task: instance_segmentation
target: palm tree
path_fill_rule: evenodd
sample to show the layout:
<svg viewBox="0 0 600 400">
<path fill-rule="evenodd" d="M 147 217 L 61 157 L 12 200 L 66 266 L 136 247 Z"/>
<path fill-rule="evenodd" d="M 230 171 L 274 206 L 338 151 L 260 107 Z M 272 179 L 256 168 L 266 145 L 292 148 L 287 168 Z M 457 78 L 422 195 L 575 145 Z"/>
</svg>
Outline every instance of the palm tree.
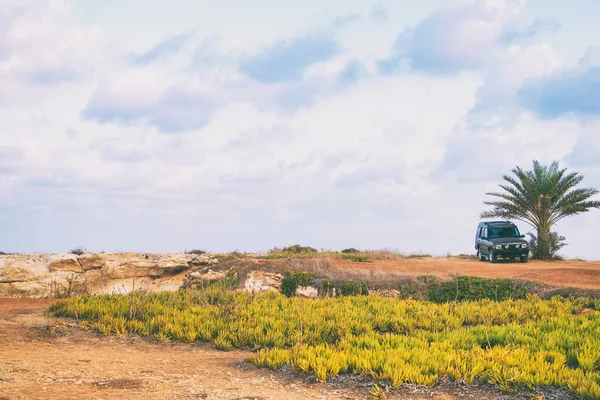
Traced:
<svg viewBox="0 0 600 400">
<path fill-rule="evenodd" d="M 537 231 L 537 247 L 539 259 L 550 259 L 550 251 L 551 229 L 554 224 L 567 217 L 589 211 L 594 208 L 600 208 L 600 201 L 589 200 L 599 191 L 591 188 L 574 188 L 583 180 L 583 176 L 576 172 L 567 173 L 567 169 L 560 169 L 557 161 L 552 162 L 549 166 L 542 165 L 537 161 L 533 161 L 533 170 L 525 171 L 517 166 L 512 171 L 515 177 L 504 175 L 503 180 L 508 183 L 499 185 L 505 191 L 501 193 L 497 192 L 485 193 L 500 199 L 483 203 L 494 208 L 481 214 L 481 218 L 517 219 L 530 225 Z"/>
</svg>

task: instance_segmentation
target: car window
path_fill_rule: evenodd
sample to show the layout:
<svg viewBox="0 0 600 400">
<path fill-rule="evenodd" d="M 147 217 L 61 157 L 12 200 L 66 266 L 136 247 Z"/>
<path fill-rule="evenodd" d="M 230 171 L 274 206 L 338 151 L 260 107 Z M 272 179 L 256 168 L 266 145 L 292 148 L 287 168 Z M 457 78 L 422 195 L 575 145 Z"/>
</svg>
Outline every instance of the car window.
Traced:
<svg viewBox="0 0 600 400">
<path fill-rule="evenodd" d="M 519 235 L 518 229 L 515 227 L 492 227 L 494 228 L 489 228 L 488 232 L 489 232 L 488 236 L 490 239 L 499 238 L 503 238 L 518 237 Z"/>
</svg>

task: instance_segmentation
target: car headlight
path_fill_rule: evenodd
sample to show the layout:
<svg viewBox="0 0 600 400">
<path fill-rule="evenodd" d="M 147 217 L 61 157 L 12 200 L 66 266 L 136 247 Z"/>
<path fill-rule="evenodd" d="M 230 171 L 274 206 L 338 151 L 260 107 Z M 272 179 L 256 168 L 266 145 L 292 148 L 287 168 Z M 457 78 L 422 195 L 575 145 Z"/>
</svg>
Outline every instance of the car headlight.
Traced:
<svg viewBox="0 0 600 400">
<path fill-rule="evenodd" d="M 528 248 L 529 246 L 529 244 L 527 243 L 523 244 L 522 245 L 523 248 Z"/>
</svg>

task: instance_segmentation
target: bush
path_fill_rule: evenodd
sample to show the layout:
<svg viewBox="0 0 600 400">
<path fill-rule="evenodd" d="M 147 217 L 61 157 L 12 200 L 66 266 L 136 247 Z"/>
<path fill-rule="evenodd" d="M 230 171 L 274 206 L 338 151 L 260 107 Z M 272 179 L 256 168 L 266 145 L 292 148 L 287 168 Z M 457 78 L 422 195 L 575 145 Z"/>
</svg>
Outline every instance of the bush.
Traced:
<svg viewBox="0 0 600 400">
<path fill-rule="evenodd" d="M 299 244 L 295 244 L 295 245 L 284 247 L 281 251 L 285 253 L 297 254 L 314 253 L 318 253 L 318 250 L 314 248 L 305 246 L 300 246 Z"/>
<path fill-rule="evenodd" d="M 343 254 L 342 257 L 347 260 L 354 262 L 362 262 L 366 263 L 371 262 L 373 261 L 371 260 L 366 257 L 353 254 Z"/>
<path fill-rule="evenodd" d="M 488 299 L 496 301 L 502 301 L 510 299 L 524 299 L 532 290 L 533 284 L 529 285 L 516 281 L 508 279 L 495 279 L 465 276 L 460 277 L 456 277 L 449 281 L 442 282 L 438 281 L 432 281 L 428 282 L 428 300 L 437 303 L 442 303 L 456 301 L 471 301 L 484 299 Z"/>
<path fill-rule="evenodd" d="M 75 248 L 71 250 L 70 249 L 70 253 L 76 255 L 82 255 L 86 253 L 87 253 L 87 249 L 86 249 L 81 246 Z"/>
<path fill-rule="evenodd" d="M 185 249 L 184 254 L 201 255 L 208 253 L 206 252 L 208 251 L 197 249 L 193 249 L 191 250 L 186 250 Z"/>
<path fill-rule="evenodd" d="M 281 286 L 280 292 L 287 297 L 291 297 L 296 295 L 297 287 L 300 286 L 308 286 L 312 283 L 314 279 L 314 275 L 306 272 L 300 272 L 292 273 L 289 271 L 287 271 L 282 281 Z"/>
<path fill-rule="evenodd" d="M 358 250 L 354 248 L 346 248 L 348 249 L 344 249 L 340 252 L 342 253 L 347 254 L 355 253 L 359 253 L 359 250 Z"/>
<path fill-rule="evenodd" d="M 339 295 L 343 296 L 360 295 L 368 295 L 368 287 L 366 283 L 350 282 L 344 282 L 339 285 Z"/>
<path fill-rule="evenodd" d="M 210 286 L 219 287 L 225 289 L 233 290 L 234 289 L 238 286 L 240 282 L 238 277 L 236 273 L 233 271 L 229 271 L 225 277 L 225 278 L 219 280 L 211 281 L 209 285 Z"/>
</svg>

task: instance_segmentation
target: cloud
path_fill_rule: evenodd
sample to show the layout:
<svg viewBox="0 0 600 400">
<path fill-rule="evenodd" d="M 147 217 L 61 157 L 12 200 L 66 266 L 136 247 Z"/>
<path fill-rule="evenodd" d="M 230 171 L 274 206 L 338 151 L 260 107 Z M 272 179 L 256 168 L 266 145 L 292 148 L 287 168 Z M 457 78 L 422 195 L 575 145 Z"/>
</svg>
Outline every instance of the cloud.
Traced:
<svg viewBox="0 0 600 400">
<path fill-rule="evenodd" d="M 600 159 L 598 156 L 600 153 L 600 136 L 598 133 L 600 129 L 600 122 L 596 121 L 587 124 L 578 131 L 582 132 L 577 142 L 573 148 L 570 154 L 567 155 L 566 160 L 569 164 L 576 168 L 596 168 L 600 173 Z"/>
<path fill-rule="evenodd" d="M 175 82 L 168 72 L 160 73 L 152 69 L 135 68 L 125 71 L 120 71 L 108 77 L 101 83 L 82 114 L 84 118 L 102 123 L 116 122 L 127 125 L 139 123 L 156 127 L 162 133 L 179 133 L 203 128 L 210 120 L 213 114 L 226 103 L 237 101 L 258 101 L 266 96 L 268 91 L 263 90 L 255 83 L 233 71 L 205 70 L 193 76 L 184 75 L 181 82 Z"/>
<path fill-rule="evenodd" d="M 382 24 L 388 21 L 388 12 L 385 8 L 381 7 L 373 7 L 371 13 L 371 20 L 376 24 Z"/>
<path fill-rule="evenodd" d="M 305 69 L 315 63 L 328 60 L 340 52 L 340 47 L 332 38 L 326 35 L 311 34 L 294 38 L 290 40 L 277 42 L 272 46 L 261 51 L 245 60 L 240 65 L 240 71 L 252 78 L 263 83 L 275 83 L 301 79 Z"/>
<path fill-rule="evenodd" d="M 342 84 L 346 85 L 351 84 L 358 82 L 361 78 L 367 74 L 367 70 L 366 69 L 361 62 L 356 59 L 349 59 L 344 68 L 338 76 L 338 81 Z"/>
<path fill-rule="evenodd" d="M 519 92 L 524 83 L 532 79 L 537 79 L 549 76 L 560 69 L 562 62 L 555 49 L 545 43 L 527 46 L 517 45 L 511 45 L 503 52 L 497 54 L 495 62 L 487 68 L 484 74 L 484 84 L 477 89 L 477 102 L 468 115 L 468 121 L 474 125 L 493 127 L 500 126 L 511 126 L 517 122 L 523 110 L 519 103 Z"/>
<path fill-rule="evenodd" d="M 59 84 L 80 78 L 92 70 L 98 57 L 97 50 L 101 45 L 101 37 L 99 29 L 91 26 L 76 26 L 70 22 L 71 10 L 68 2 L 60 0 L 54 1 L 25 1 L 21 2 L 9 1 L 0 2 L 0 101 L 30 98 L 36 96 L 29 89 Z"/>
<path fill-rule="evenodd" d="M 360 21 L 361 17 L 359 14 L 354 13 L 351 13 L 343 15 L 334 18 L 330 25 L 335 28 L 343 28 L 350 25 Z"/>
<path fill-rule="evenodd" d="M 496 125 L 492 127 L 482 126 L 475 126 L 465 122 L 458 124 L 455 130 L 448 140 L 443 161 L 432 174 L 432 178 L 439 182 L 455 181 L 464 184 L 477 183 L 481 185 L 490 182 L 499 182 L 503 174 L 509 171 L 516 165 L 528 167 L 533 159 L 537 159 L 543 162 L 550 162 L 555 159 L 560 160 L 564 159 L 571 151 L 578 139 L 578 132 L 582 127 L 574 121 L 565 120 L 557 121 L 540 121 L 527 112 L 518 116 L 511 126 Z"/>
<path fill-rule="evenodd" d="M 435 12 L 412 28 L 408 29 L 398 36 L 391 54 L 388 58 L 379 61 L 379 68 L 382 73 L 392 73 L 404 67 L 416 70 L 439 74 L 453 75 L 465 70 L 479 69 L 485 66 L 500 40 L 514 25 L 523 8 L 523 1 L 488 0 L 467 3 L 456 7 L 443 9 Z"/>
<path fill-rule="evenodd" d="M 23 162 L 25 158 L 26 154 L 25 149 L 21 146 L 6 146 L 0 145 L 0 177 L 6 177 L 14 175 L 19 167 Z"/>
<path fill-rule="evenodd" d="M 600 103 L 597 98 L 600 91 L 600 48 L 590 48 L 582 59 L 576 68 L 560 72 L 551 76 L 528 81 L 519 92 L 519 98 L 522 105 L 544 118 L 555 118 L 563 116 L 574 115 L 582 117 L 600 117 Z"/>
<path fill-rule="evenodd" d="M 164 59 L 173 54 L 179 52 L 192 36 L 194 32 L 190 32 L 188 33 L 184 33 L 170 37 L 152 47 L 139 55 L 132 55 L 131 58 L 133 63 L 141 65 L 147 64 Z"/>
<path fill-rule="evenodd" d="M 507 42 L 512 42 L 525 40 L 533 38 L 543 32 L 557 32 L 562 26 L 559 20 L 555 19 L 537 18 L 534 22 L 524 27 L 515 27 L 506 31 L 501 39 Z"/>
</svg>

